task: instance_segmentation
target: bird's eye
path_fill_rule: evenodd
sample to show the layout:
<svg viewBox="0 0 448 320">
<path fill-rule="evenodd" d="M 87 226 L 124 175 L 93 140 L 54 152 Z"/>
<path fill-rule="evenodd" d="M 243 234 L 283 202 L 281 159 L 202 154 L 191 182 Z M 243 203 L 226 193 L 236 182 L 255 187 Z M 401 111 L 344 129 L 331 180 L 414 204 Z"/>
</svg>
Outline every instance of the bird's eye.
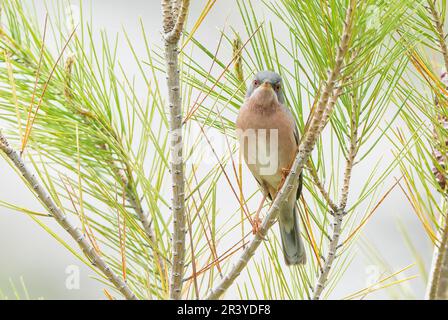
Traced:
<svg viewBox="0 0 448 320">
<path fill-rule="evenodd" d="M 254 86 L 257 87 L 258 87 L 260 83 L 259 82 L 258 80 L 254 80 L 253 83 Z"/>
<path fill-rule="evenodd" d="M 274 87 L 275 91 L 279 92 L 278 91 L 280 90 L 281 86 L 280 84 L 276 84 Z"/>
</svg>

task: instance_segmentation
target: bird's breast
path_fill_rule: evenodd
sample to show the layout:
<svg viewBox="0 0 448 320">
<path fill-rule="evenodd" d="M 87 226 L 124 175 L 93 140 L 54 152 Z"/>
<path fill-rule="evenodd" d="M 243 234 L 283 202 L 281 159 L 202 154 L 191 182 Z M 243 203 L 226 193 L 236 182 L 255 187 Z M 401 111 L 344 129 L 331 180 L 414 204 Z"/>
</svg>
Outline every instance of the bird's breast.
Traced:
<svg viewBox="0 0 448 320">
<path fill-rule="evenodd" d="M 250 100 L 246 100 L 239 113 L 236 125 L 240 144 L 240 149 L 249 168 L 256 177 L 261 177 L 272 186 L 275 188 L 281 179 L 281 173 L 283 168 L 289 168 L 294 158 L 297 151 L 297 147 L 294 136 L 294 130 L 295 126 L 292 118 L 287 112 L 282 105 L 278 104 L 270 107 L 272 112 L 261 112 Z"/>
</svg>

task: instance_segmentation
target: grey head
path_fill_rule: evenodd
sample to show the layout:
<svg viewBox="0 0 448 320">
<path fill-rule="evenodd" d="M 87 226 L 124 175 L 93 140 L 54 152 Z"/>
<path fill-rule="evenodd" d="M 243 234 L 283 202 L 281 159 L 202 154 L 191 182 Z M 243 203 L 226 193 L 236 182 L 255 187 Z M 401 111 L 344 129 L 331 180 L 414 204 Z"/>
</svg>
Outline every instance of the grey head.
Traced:
<svg viewBox="0 0 448 320">
<path fill-rule="evenodd" d="M 257 73 L 252 81 L 249 86 L 247 92 L 246 97 L 250 97 L 255 90 L 261 85 L 265 83 L 270 84 L 276 93 L 278 100 L 281 104 L 285 104 L 282 84 L 282 80 L 281 76 L 277 73 L 269 70 L 265 70 Z"/>
</svg>

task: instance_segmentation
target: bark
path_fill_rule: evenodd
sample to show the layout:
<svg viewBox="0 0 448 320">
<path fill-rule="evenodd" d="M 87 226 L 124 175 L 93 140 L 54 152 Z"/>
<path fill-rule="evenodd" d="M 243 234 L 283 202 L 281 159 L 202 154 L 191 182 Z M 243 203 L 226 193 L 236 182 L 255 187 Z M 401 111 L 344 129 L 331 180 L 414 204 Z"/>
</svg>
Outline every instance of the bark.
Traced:
<svg viewBox="0 0 448 320">
<path fill-rule="evenodd" d="M 182 288 L 184 272 L 185 256 L 185 236 L 186 232 L 185 197 L 184 190 L 185 186 L 182 135 L 182 108 L 180 92 L 179 63 L 179 41 L 185 22 L 190 0 L 175 0 L 171 1 L 167 0 L 162 0 L 163 25 L 166 72 L 168 95 L 168 104 L 170 119 L 171 168 L 172 186 L 173 238 L 172 239 L 172 263 L 170 289 L 170 299 L 180 299 L 182 295 Z"/>
<path fill-rule="evenodd" d="M 356 114 L 357 104 L 352 93 L 352 105 L 350 129 L 350 145 L 345 166 L 344 177 L 338 209 L 332 212 L 334 216 L 333 229 L 333 235 L 329 245 L 329 250 L 315 288 L 313 296 L 314 300 L 319 300 L 327 282 L 332 266 L 334 262 L 339 244 L 339 240 L 341 235 L 343 219 L 346 214 L 346 207 L 348 198 L 350 182 L 355 159 L 358 148 L 358 124 Z"/>
<path fill-rule="evenodd" d="M 437 233 L 437 237 L 434 249 L 431 267 L 427 286 L 426 297 L 427 300 L 444 300 L 448 299 L 448 225 L 446 217 L 442 214 L 439 220 L 439 229 Z M 447 205 L 445 198 L 442 205 L 443 211 L 446 215 Z"/>
</svg>

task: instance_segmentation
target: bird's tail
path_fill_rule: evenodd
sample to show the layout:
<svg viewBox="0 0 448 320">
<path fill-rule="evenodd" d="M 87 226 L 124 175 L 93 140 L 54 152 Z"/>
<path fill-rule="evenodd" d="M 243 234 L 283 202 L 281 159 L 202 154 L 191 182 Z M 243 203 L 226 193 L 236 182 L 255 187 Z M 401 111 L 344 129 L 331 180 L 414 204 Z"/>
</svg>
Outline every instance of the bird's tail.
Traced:
<svg viewBox="0 0 448 320">
<path fill-rule="evenodd" d="M 302 265 L 306 263 L 306 255 L 304 245 L 300 234 L 298 213 L 294 205 L 292 208 L 289 206 L 284 206 L 280 211 L 279 221 L 279 225 L 284 256 L 285 261 L 287 265 Z"/>
</svg>

